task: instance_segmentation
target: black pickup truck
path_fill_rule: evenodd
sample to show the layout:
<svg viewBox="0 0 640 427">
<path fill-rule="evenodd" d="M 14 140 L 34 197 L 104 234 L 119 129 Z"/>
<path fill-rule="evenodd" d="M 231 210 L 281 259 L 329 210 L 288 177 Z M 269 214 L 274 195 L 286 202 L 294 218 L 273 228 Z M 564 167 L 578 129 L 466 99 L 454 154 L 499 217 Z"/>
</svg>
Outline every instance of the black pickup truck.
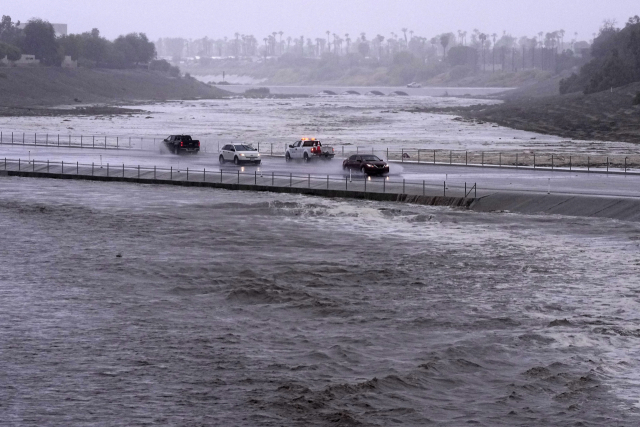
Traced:
<svg viewBox="0 0 640 427">
<path fill-rule="evenodd" d="M 170 152 L 175 154 L 179 154 L 183 152 L 188 152 L 196 154 L 200 151 L 200 141 L 192 139 L 190 135 L 171 135 L 162 141 Z"/>
</svg>

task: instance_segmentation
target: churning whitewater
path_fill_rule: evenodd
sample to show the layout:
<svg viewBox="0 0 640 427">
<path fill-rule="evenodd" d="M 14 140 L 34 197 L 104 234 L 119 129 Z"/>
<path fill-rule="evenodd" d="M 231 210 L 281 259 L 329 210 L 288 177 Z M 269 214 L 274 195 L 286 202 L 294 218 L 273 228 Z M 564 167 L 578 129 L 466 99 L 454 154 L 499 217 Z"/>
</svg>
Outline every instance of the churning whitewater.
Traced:
<svg viewBox="0 0 640 427">
<path fill-rule="evenodd" d="M 638 319 L 640 225 L 606 220 L 474 213 L 440 208 L 189 188 L 8 178 L 0 179 L 0 253 L 4 267 L 0 283 L 0 364 L 0 418 L 11 424 L 28 425 L 274 425 L 465 425 L 629 425 L 637 423 Z"/>
</svg>

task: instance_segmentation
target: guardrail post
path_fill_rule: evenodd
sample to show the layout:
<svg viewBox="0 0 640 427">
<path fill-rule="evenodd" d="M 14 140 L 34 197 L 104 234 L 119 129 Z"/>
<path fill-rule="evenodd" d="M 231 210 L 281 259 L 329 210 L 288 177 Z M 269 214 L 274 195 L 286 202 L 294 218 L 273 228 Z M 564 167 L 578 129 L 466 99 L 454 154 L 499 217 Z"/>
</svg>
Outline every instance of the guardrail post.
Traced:
<svg viewBox="0 0 640 427">
<path fill-rule="evenodd" d="M 466 198 L 467 194 L 467 184 L 465 181 L 464 186 L 464 198 Z"/>
<path fill-rule="evenodd" d="M 124 179 L 125 173 L 125 166 L 123 162 L 122 169 L 122 176 Z"/>
<path fill-rule="evenodd" d="M 606 162 L 606 170 L 608 174 L 609 171 L 609 158 L 607 155 Z"/>
<path fill-rule="evenodd" d="M 79 162 L 77 162 L 77 163 L 76 167 L 77 165 L 76 172 L 78 173 L 76 173 L 78 176 L 79 172 Z"/>
<path fill-rule="evenodd" d="M 237 173 L 237 182 L 239 185 L 240 181 L 240 170 L 238 170 Z"/>
<path fill-rule="evenodd" d="M 327 175 L 327 191 L 329 188 L 329 175 Z"/>
<path fill-rule="evenodd" d="M 443 184 L 443 196 L 446 197 L 446 181 L 444 181 Z"/>
<path fill-rule="evenodd" d="M 420 162 L 420 149 L 418 149 L 417 160 L 418 158 L 418 165 Z"/>
<path fill-rule="evenodd" d="M 450 149 L 450 166 L 452 163 L 452 152 Z"/>
<path fill-rule="evenodd" d="M 258 170 L 254 171 L 254 185 L 257 185 L 257 171 Z"/>
<path fill-rule="evenodd" d="M 49 160 L 47 160 L 47 172 L 48 174 L 50 169 L 49 168 Z M 5 168 L 6 170 L 6 166 L 5 164 Z"/>
<path fill-rule="evenodd" d="M 117 137 L 116 140 L 116 147 L 118 150 L 119 146 L 119 137 Z"/>
<path fill-rule="evenodd" d="M 387 146 L 386 151 L 386 156 L 388 162 L 389 159 L 389 150 Z"/>
<path fill-rule="evenodd" d="M 5 156 L 4 167 L 6 171 L 7 169 L 7 160 Z"/>
<path fill-rule="evenodd" d="M 477 198 L 477 183 L 474 183 L 474 198 Z"/>
<path fill-rule="evenodd" d="M 465 151 L 465 165 L 468 166 L 468 151 Z"/>
<path fill-rule="evenodd" d="M 34 133 L 34 146 L 38 145 L 37 144 L 37 133 Z"/>
<path fill-rule="evenodd" d="M 138 165 L 138 179 L 140 179 L 140 165 Z"/>
<path fill-rule="evenodd" d="M 25 134 L 23 131 L 23 145 L 25 145 Z"/>
<path fill-rule="evenodd" d="M 536 166 L 536 156 L 534 151 L 533 153 L 533 167 L 535 170 Z"/>
<path fill-rule="evenodd" d="M 61 164 L 61 174 L 64 174 L 64 161 L 62 161 Z M 20 159 L 19 161 L 19 169 L 20 167 Z"/>
<path fill-rule="evenodd" d="M 484 152 L 481 152 L 481 166 L 484 166 Z"/>
<path fill-rule="evenodd" d="M 518 168 L 518 153 L 516 153 L 516 157 L 515 164 L 516 168 Z"/>
<path fill-rule="evenodd" d="M 422 184 L 424 185 L 422 185 L 423 189 L 423 196 L 425 196 L 425 180 L 423 180 Z"/>
<path fill-rule="evenodd" d="M 48 133 L 46 134 L 45 145 L 49 146 L 48 145 Z M 0 137 L 1 139 L 1 135 L 0 133 Z"/>
<path fill-rule="evenodd" d="M 172 180 L 172 165 L 170 168 L 170 180 Z"/>
<path fill-rule="evenodd" d="M 12 146 L 14 142 L 14 134 L 12 131 L 11 136 L 12 134 L 11 141 Z"/>
<path fill-rule="evenodd" d="M 625 157 L 624 162 L 624 172 L 626 176 L 627 170 L 627 157 Z"/>
<path fill-rule="evenodd" d="M 383 193 L 386 193 L 386 176 L 384 180 L 383 178 Z"/>
<path fill-rule="evenodd" d="M 186 171 L 186 180 L 189 181 L 189 169 L 187 166 Z"/>
<path fill-rule="evenodd" d="M 405 194 L 405 179 L 403 179 L 403 190 L 402 194 Z"/>
<path fill-rule="evenodd" d="M 590 171 L 590 156 L 588 156 L 588 174 Z"/>
<path fill-rule="evenodd" d="M 274 172 L 272 172 L 272 186 L 274 186 Z"/>
<path fill-rule="evenodd" d="M 404 150 L 402 147 L 401 152 L 401 162 L 405 161 L 404 160 Z"/>
<path fill-rule="evenodd" d="M 433 163 L 435 166 L 436 160 L 436 150 L 433 150 Z"/>
<path fill-rule="evenodd" d="M 367 176 L 365 172 L 364 177 L 364 192 L 366 193 L 367 180 Z"/>
<path fill-rule="evenodd" d="M 94 162 L 92 162 L 92 176 L 94 176 Z"/>
<path fill-rule="evenodd" d="M 572 169 L 572 157 L 570 154 L 570 166 L 569 164 L 570 168 L 570 172 Z"/>
<path fill-rule="evenodd" d="M 206 182 L 206 168 L 203 168 L 203 182 Z"/>
<path fill-rule="evenodd" d="M 345 177 L 345 190 L 348 191 L 348 179 L 349 178 Z"/>
<path fill-rule="evenodd" d="M 292 187 L 292 173 L 290 173 L 290 187 Z"/>
<path fill-rule="evenodd" d="M 308 188 L 310 188 L 310 174 L 308 174 Z"/>
<path fill-rule="evenodd" d="M 107 147 L 107 136 L 105 136 L 105 150 Z"/>
<path fill-rule="evenodd" d="M 60 136 L 58 133 L 57 140 L 57 144 L 59 148 L 60 145 Z"/>
<path fill-rule="evenodd" d="M 154 181 L 156 178 L 156 166 L 154 166 Z"/>
<path fill-rule="evenodd" d="M 499 152 L 499 167 L 501 167 L 501 152 Z"/>
<path fill-rule="evenodd" d="M 35 172 L 35 158 L 32 163 L 32 171 Z"/>
<path fill-rule="evenodd" d="M 554 170 L 554 156 L 553 153 L 551 158 L 552 162 L 552 166 L 551 164 L 552 170 Z"/>
</svg>

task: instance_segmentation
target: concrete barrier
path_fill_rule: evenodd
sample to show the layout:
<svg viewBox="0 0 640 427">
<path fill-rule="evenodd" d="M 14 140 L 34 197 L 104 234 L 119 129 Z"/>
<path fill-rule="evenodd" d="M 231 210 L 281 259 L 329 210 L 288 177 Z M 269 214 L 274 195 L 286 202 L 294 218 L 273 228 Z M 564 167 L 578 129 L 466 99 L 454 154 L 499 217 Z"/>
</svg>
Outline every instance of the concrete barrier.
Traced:
<svg viewBox="0 0 640 427">
<path fill-rule="evenodd" d="M 628 221 L 640 221 L 640 199 L 634 198 L 590 196 L 580 195 L 531 194 L 513 193 L 496 193 L 476 199 L 470 206 L 470 209 L 479 212 L 510 212 L 524 214 L 542 214 L 586 217 L 607 218 Z"/>
<path fill-rule="evenodd" d="M 413 195 L 394 193 L 386 193 L 314 188 L 275 186 L 197 181 L 187 181 L 109 176 L 96 176 L 77 174 L 48 173 L 24 171 L 10 171 L 0 171 L 1 176 L 9 176 L 62 179 L 119 182 L 146 184 L 177 185 L 177 186 L 214 188 L 230 190 L 253 191 L 300 194 L 325 197 L 397 202 L 435 206 L 445 206 L 467 208 L 474 202 L 473 198 Z"/>
</svg>

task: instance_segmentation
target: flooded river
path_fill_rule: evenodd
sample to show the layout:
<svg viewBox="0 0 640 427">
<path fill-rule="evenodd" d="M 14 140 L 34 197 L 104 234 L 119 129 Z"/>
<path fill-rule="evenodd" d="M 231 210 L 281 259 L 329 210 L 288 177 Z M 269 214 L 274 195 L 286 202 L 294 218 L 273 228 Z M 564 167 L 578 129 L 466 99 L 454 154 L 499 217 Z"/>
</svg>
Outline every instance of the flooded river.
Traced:
<svg viewBox="0 0 640 427">
<path fill-rule="evenodd" d="M 640 225 L 607 220 L 472 213 L 442 208 L 205 189 L 0 177 L 0 224 L 2 272 L 0 283 L 0 423 L 6 426 L 89 425 L 380 426 L 397 425 L 569 426 L 636 425 L 638 421 L 639 359 Z"/>
</svg>

